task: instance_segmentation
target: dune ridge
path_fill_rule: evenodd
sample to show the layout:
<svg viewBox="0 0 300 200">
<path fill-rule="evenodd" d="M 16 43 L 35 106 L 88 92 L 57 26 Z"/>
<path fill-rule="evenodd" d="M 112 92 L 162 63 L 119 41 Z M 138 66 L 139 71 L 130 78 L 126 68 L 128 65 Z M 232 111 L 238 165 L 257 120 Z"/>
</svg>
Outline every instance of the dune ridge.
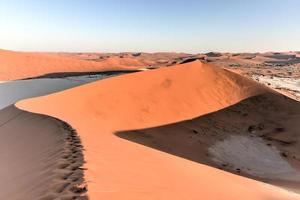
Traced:
<svg viewBox="0 0 300 200">
<path fill-rule="evenodd" d="M 88 196 L 92 199 L 197 199 L 202 198 L 211 199 L 254 200 L 252 199 L 269 200 L 299 199 L 298 195 L 249 179 L 232 174 L 140 145 L 121 139 L 114 134 L 119 131 L 139 129 L 169 124 L 193 118 L 225 108 L 249 97 L 264 93 L 273 93 L 269 89 L 241 76 L 214 66 L 195 61 L 190 63 L 149 71 L 126 75 L 96 82 L 54 94 L 22 101 L 16 104 L 19 108 L 33 112 L 46 114 L 64 120 L 77 130 L 82 140 L 85 151 L 86 164 L 85 177 L 88 183 Z"/>
</svg>

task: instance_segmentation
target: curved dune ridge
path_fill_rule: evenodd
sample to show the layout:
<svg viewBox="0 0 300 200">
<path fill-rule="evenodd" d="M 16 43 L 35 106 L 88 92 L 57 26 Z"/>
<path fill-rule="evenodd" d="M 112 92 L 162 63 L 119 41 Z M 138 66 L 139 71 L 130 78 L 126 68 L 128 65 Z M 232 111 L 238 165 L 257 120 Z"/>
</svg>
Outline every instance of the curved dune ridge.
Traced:
<svg viewBox="0 0 300 200">
<path fill-rule="evenodd" d="M 194 160 L 172 152 L 157 150 L 136 143 L 131 141 L 125 140 L 119 136 L 120 132 L 161 126 L 179 122 L 197 117 L 226 108 L 250 97 L 266 93 L 272 93 L 272 91 L 244 77 L 222 69 L 196 61 L 190 63 L 164 68 L 116 77 L 107 80 L 99 81 L 51 95 L 25 100 L 16 104 L 19 108 L 33 112 L 50 115 L 65 121 L 78 131 L 85 150 L 84 155 L 86 161 L 84 175 L 88 185 L 88 195 L 90 199 L 210 199 L 252 200 L 254 199 L 269 200 L 299 199 L 299 195 L 253 180 L 204 165 Z M 172 133 L 168 136 L 172 138 Z"/>
<path fill-rule="evenodd" d="M 129 70 L 136 69 L 144 65 L 133 59 L 112 58 L 100 62 L 80 60 L 78 59 L 51 54 L 43 53 L 33 53 L 17 52 L 4 50 L 0 50 L 0 81 L 9 80 L 23 79 L 27 78 L 36 77 L 58 73 L 89 72 L 113 71 L 122 70 Z"/>
</svg>

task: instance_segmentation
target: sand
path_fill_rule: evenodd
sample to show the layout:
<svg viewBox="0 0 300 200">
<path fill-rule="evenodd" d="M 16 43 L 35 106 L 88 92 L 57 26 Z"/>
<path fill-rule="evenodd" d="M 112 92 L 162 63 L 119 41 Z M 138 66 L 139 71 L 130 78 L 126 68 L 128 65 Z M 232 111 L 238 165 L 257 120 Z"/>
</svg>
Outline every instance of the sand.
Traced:
<svg viewBox="0 0 300 200">
<path fill-rule="evenodd" d="M 225 165 L 230 165 L 232 169 L 237 169 L 237 171 L 244 170 L 244 172 L 250 175 L 263 178 L 284 180 L 297 182 L 300 187 L 300 171 L 293 168 L 281 155 L 279 150 L 275 147 L 271 147 L 259 137 L 235 135 L 231 135 L 223 140 L 217 141 L 209 147 L 208 151 L 211 155 L 214 162 L 220 166 Z"/>
<path fill-rule="evenodd" d="M 106 62 L 107 59 L 108 60 L 107 64 L 111 60 L 118 60 L 121 62 L 126 60 L 130 62 L 135 62 L 145 67 L 164 67 L 173 63 L 174 61 L 183 59 L 192 55 L 190 54 L 183 53 L 165 52 L 147 53 L 141 52 L 136 53 L 132 52 L 123 52 L 121 53 L 54 53 L 54 54 L 67 56 L 83 60 L 91 60 L 101 62 Z"/>
<path fill-rule="evenodd" d="M 44 53 L 30 53 L 9 51 L 0 49 L 0 81 L 22 79 L 49 75 L 58 73 L 87 72 L 100 72 L 107 71 L 130 70 L 134 70 L 142 66 L 138 61 L 125 59 L 111 59 L 100 62 L 81 60 L 73 58 L 50 54 Z"/>
<path fill-rule="evenodd" d="M 129 130 L 136 130 L 161 126 L 179 122 L 197 117 L 226 108 L 243 100 L 253 96 L 265 93 L 272 93 L 269 89 L 250 80 L 228 71 L 196 61 L 191 63 L 155 70 L 142 72 L 99 81 L 62 92 L 42 97 L 27 100 L 16 103 L 19 108 L 33 112 L 46 114 L 64 120 L 77 130 L 85 149 L 84 154 L 86 161 L 84 175 L 88 185 L 88 196 L 92 199 L 207 199 L 215 200 L 224 199 L 238 200 L 245 199 L 277 200 L 290 199 L 299 199 L 299 195 L 267 184 L 230 173 L 191 160 L 180 155 L 172 155 L 163 150 L 150 148 L 122 138 L 119 133 Z M 177 151 L 183 149 L 179 144 Z M 173 138 L 170 132 L 169 140 Z M 233 124 L 233 119 L 229 119 Z"/>
<path fill-rule="evenodd" d="M 261 181 L 280 186 L 299 193 L 300 180 L 299 177 L 300 171 L 299 144 L 300 140 L 298 130 L 300 107 L 300 103 L 277 93 L 265 93 L 244 100 L 234 105 L 215 112 L 192 119 L 176 123 L 152 128 L 118 132 L 117 135 L 122 138 L 131 141 L 196 162 L 211 166 L 240 175 Z"/>
<path fill-rule="evenodd" d="M 83 172 L 80 168 L 83 163 L 83 157 L 81 148 L 78 144 L 79 139 L 72 129 L 66 124 L 60 121 L 44 115 L 35 114 L 19 110 L 12 105 L 0 111 L 0 145 L 1 149 L 0 158 L 1 163 L 0 172 L 1 179 L 0 184 L 0 199 L 19 200 L 30 200 L 37 199 L 44 200 L 55 199 L 56 197 L 67 198 L 83 196 L 84 191 L 78 192 L 78 188 L 83 182 Z"/>
</svg>

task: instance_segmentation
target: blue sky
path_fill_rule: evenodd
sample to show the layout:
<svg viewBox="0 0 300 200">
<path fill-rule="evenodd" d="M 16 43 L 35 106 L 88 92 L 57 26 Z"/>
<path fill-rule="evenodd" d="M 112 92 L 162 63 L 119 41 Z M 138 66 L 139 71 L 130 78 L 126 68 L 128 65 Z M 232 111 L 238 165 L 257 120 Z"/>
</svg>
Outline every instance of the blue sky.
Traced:
<svg viewBox="0 0 300 200">
<path fill-rule="evenodd" d="M 66 0 L 0 0 L 0 48 L 5 49 L 29 51 L 97 51 L 103 52 L 140 51 L 150 52 L 163 51 L 189 52 L 193 53 L 213 51 L 235 52 L 281 51 L 300 50 L 300 0 L 294 0 L 180 0 Z"/>
</svg>

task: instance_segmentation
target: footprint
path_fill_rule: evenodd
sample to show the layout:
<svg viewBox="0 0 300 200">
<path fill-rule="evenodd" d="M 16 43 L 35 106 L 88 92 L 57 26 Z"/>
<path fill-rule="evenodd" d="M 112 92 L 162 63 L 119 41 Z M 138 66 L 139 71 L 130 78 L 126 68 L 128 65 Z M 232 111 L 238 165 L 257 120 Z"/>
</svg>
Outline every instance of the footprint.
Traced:
<svg viewBox="0 0 300 200">
<path fill-rule="evenodd" d="M 71 183 L 65 182 L 59 182 L 55 184 L 51 187 L 51 190 L 57 193 L 60 193 L 64 191 L 64 189 Z"/>
</svg>

